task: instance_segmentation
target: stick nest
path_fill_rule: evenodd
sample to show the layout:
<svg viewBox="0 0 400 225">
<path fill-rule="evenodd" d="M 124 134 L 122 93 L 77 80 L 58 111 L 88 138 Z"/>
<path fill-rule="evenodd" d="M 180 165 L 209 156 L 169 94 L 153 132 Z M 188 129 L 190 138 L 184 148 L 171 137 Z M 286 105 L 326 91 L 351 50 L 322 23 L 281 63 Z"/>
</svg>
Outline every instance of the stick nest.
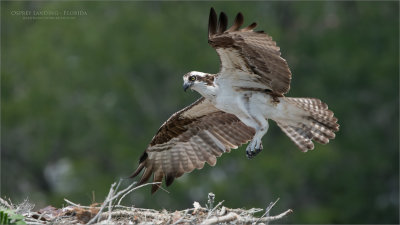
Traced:
<svg viewBox="0 0 400 225">
<path fill-rule="evenodd" d="M 112 184 L 108 196 L 102 204 L 96 203 L 89 206 L 84 206 L 77 204 L 65 199 L 67 206 L 62 208 L 56 208 L 52 206 L 48 206 L 38 211 L 32 211 L 33 205 L 26 200 L 17 206 L 12 204 L 10 200 L 7 201 L 0 198 L 0 208 L 11 210 L 17 214 L 23 215 L 25 224 L 142 224 L 177 224 L 181 225 L 186 224 L 201 224 L 205 225 L 218 224 L 267 224 L 271 221 L 279 220 L 291 213 L 291 208 L 275 216 L 270 216 L 269 212 L 279 199 L 270 203 L 266 209 L 260 209 L 256 208 L 248 209 L 234 209 L 223 206 L 223 200 L 214 207 L 214 201 L 215 195 L 211 193 L 208 196 L 208 202 L 204 208 L 197 202 L 194 203 L 192 208 L 172 212 L 165 210 L 146 209 L 133 207 L 127 207 L 120 204 L 123 198 L 135 190 L 139 188 L 153 183 L 137 186 L 135 182 L 124 189 L 118 192 L 121 182 Z M 263 212 L 262 217 L 257 217 L 253 214 Z"/>
</svg>

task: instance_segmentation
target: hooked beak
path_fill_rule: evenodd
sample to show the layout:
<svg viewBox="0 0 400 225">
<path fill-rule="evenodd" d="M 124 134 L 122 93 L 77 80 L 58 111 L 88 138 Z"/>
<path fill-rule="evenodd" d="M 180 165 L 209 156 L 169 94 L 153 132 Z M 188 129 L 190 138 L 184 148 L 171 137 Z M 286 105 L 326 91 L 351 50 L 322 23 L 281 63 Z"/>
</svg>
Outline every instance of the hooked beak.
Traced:
<svg viewBox="0 0 400 225">
<path fill-rule="evenodd" d="M 183 87 L 184 91 L 186 92 L 187 89 L 192 86 L 192 83 L 186 82 L 184 82 Z"/>
</svg>

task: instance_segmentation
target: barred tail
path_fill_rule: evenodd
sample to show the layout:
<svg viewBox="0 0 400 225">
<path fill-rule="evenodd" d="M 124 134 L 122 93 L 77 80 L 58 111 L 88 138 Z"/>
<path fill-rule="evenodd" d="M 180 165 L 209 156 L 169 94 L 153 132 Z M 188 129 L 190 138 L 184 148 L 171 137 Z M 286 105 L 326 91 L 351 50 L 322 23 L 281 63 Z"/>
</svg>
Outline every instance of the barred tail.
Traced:
<svg viewBox="0 0 400 225">
<path fill-rule="evenodd" d="M 329 139 L 335 139 L 335 134 L 339 129 L 339 125 L 337 122 L 337 118 L 335 117 L 333 112 L 329 110 L 327 104 L 323 103 L 321 100 L 313 98 L 286 98 L 287 102 L 305 111 L 300 120 L 296 122 L 290 121 L 291 122 L 283 121 L 277 121 L 278 125 L 282 130 L 301 150 L 301 151 L 305 152 L 314 148 L 313 140 L 322 144 L 326 144 L 329 143 Z"/>
</svg>

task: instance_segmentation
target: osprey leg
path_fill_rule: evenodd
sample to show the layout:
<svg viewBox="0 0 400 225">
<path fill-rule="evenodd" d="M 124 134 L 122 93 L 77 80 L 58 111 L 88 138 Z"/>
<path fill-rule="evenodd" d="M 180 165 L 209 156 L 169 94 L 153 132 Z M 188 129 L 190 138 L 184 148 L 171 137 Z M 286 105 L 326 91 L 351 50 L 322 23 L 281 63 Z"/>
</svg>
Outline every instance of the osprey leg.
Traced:
<svg viewBox="0 0 400 225">
<path fill-rule="evenodd" d="M 266 119 L 262 117 L 262 119 L 258 120 L 257 119 L 259 118 L 254 118 L 258 125 L 259 123 L 260 125 L 256 127 L 256 132 L 252 140 L 248 145 L 246 149 L 246 154 L 249 159 L 250 159 L 254 157 L 259 153 L 260 153 L 263 148 L 262 141 L 262 137 L 267 133 L 269 126 L 268 122 Z"/>
<path fill-rule="evenodd" d="M 241 111 L 241 115 L 238 116 L 241 121 L 248 126 L 254 128 L 255 134 L 246 149 L 246 154 L 249 159 L 257 155 L 263 149 L 262 142 L 262 138 L 268 130 L 269 126 L 268 121 L 262 113 L 263 111 L 257 107 L 259 104 L 257 96 L 250 92 L 249 93 L 245 93 L 237 98 L 237 105 Z"/>
</svg>

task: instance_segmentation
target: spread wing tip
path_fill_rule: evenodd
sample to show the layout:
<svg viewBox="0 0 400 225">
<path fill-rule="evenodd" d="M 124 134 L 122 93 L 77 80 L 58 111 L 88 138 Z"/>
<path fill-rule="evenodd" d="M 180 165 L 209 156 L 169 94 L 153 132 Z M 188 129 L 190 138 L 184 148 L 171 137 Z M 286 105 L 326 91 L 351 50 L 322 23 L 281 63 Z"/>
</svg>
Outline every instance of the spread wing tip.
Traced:
<svg viewBox="0 0 400 225">
<path fill-rule="evenodd" d="M 129 178 L 133 178 L 135 177 L 143 170 L 145 163 L 144 161 L 148 158 L 148 153 L 147 155 L 146 150 L 141 156 L 139 160 L 139 165 L 135 171 L 129 176 Z"/>
<path fill-rule="evenodd" d="M 216 34 L 221 34 L 227 30 L 228 19 L 227 15 L 223 12 L 220 13 L 219 17 L 218 17 L 216 12 L 213 7 L 211 7 L 210 11 L 208 27 L 208 37 L 210 37 Z"/>
<path fill-rule="evenodd" d="M 258 23 L 254 22 L 253 23 L 246 27 L 241 30 L 244 31 L 250 31 L 254 29 L 256 26 L 257 28 L 257 24 Z"/>
<path fill-rule="evenodd" d="M 211 7 L 210 12 L 209 18 L 208 31 L 208 35 L 209 37 L 215 34 L 216 34 L 217 30 L 217 15 L 213 7 Z"/>
<path fill-rule="evenodd" d="M 240 11 L 236 16 L 234 23 L 227 31 L 227 32 L 238 31 L 239 29 L 242 25 L 244 21 L 244 18 L 242 13 Z"/>
<path fill-rule="evenodd" d="M 217 34 L 221 34 L 225 32 L 225 31 L 229 32 L 238 31 L 243 24 L 244 22 L 244 17 L 242 13 L 240 12 L 237 14 L 233 25 L 228 29 L 227 30 L 228 19 L 227 15 L 223 12 L 220 13 L 219 18 L 214 8 L 212 7 L 211 6 L 210 11 L 208 29 L 208 36 L 209 38 L 214 35 Z M 254 22 L 239 31 L 252 31 L 257 25 L 257 22 Z M 263 31 L 259 31 L 256 33 L 264 33 Z"/>
<path fill-rule="evenodd" d="M 144 167 L 144 163 L 140 163 L 136 170 L 129 176 L 129 178 L 133 178 L 137 176 L 143 169 Z"/>
<path fill-rule="evenodd" d="M 218 34 L 221 34 L 226 31 L 228 22 L 228 18 L 226 14 L 223 12 L 221 12 L 219 17 L 218 24 Z"/>
</svg>

